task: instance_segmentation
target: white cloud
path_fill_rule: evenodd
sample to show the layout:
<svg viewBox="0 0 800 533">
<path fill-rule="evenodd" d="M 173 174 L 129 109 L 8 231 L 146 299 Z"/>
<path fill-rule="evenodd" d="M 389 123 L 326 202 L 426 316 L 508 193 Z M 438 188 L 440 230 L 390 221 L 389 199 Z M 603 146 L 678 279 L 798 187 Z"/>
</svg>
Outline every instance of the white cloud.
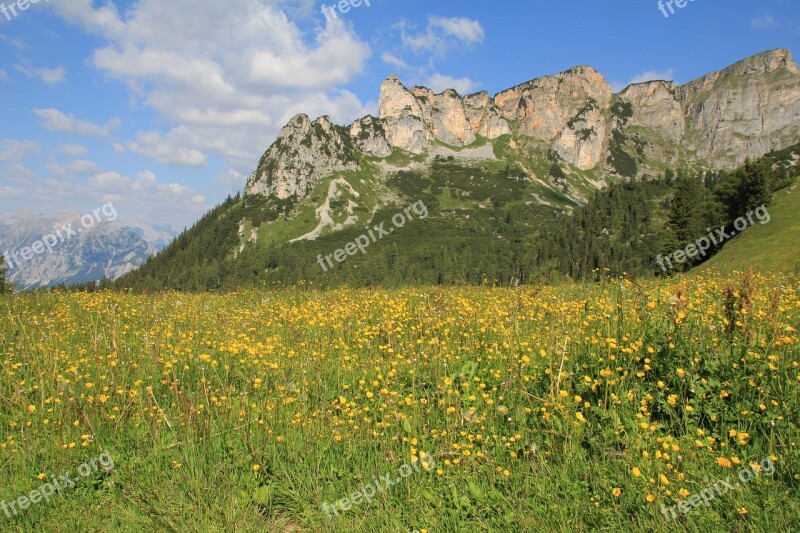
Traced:
<svg viewBox="0 0 800 533">
<path fill-rule="evenodd" d="M 393 54 L 386 52 L 381 55 L 381 59 L 386 63 L 394 66 L 398 68 L 404 68 L 402 69 L 409 68 L 405 61 L 398 57 Z"/>
<path fill-rule="evenodd" d="M 171 131 L 166 137 L 155 131 L 138 133 L 136 142 L 127 143 L 127 149 L 131 152 L 151 158 L 163 164 L 183 166 L 204 166 L 207 162 L 204 154 L 200 151 L 186 146 L 188 139 L 185 130 L 176 129 Z"/>
<path fill-rule="evenodd" d="M 241 188 L 241 184 L 246 182 L 248 176 L 244 174 L 233 169 L 228 169 L 218 175 L 218 180 L 222 183 L 228 186 L 232 186 L 236 190 Z"/>
<path fill-rule="evenodd" d="M 9 81 L 10 79 L 6 71 L 2 69 L 0 69 L 0 81 Z"/>
<path fill-rule="evenodd" d="M 361 43 L 355 34 L 342 30 L 344 26 L 339 23 L 331 23 L 318 35 L 317 42 L 325 45 L 311 48 L 305 46 L 298 40 L 293 46 L 300 46 L 300 54 L 292 50 L 259 50 L 254 52 L 250 60 L 251 81 L 266 87 L 304 89 L 331 88 L 349 81 L 355 73 L 359 72 L 370 55 L 370 49 L 365 43 Z"/>
<path fill-rule="evenodd" d="M 16 64 L 13 67 L 18 71 L 24 74 L 30 78 L 38 79 L 49 85 L 54 85 L 66 81 L 66 72 L 64 68 L 60 66 L 52 69 L 48 68 L 37 68 L 26 65 Z"/>
<path fill-rule="evenodd" d="M 650 70 L 635 75 L 626 83 L 614 81 L 609 82 L 614 93 L 619 92 L 626 88 L 628 85 L 658 80 L 674 81 L 675 69 L 671 68 L 666 70 Z"/>
<path fill-rule="evenodd" d="M 82 155 L 88 152 L 88 150 L 85 146 L 78 144 L 63 144 L 59 146 L 59 153 L 75 157 Z"/>
<path fill-rule="evenodd" d="M 181 165 L 204 164 L 207 152 L 222 155 L 233 169 L 248 174 L 256 166 L 258 159 L 287 121 L 296 113 L 327 114 L 339 122 L 347 122 L 370 112 L 372 104 L 364 105 L 354 94 L 337 89 L 361 74 L 371 51 L 346 21 L 334 20 L 306 35 L 273 1 L 253 0 L 169 0 L 139 0 L 122 13 L 110 2 L 97 8 L 92 0 L 51 3 L 55 12 L 67 21 L 104 38 L 106 42 L 91 55 L 90 64 L 110 77 L 128 85 L 135 102 L 154 109 L 165 130 L 142 133 L 122 146 L 157 161 Z M 159 138 L 180 151 L 170 155 L 153 144 Z M 300 11 L 310 13 L 311 1 L 303 0 Z"/>
<path fill-rule="evenodd" d="M 427 81 L 427 86 L 435 92 L 439 93 L 449 89 L 455 89 L 459 94 L 464 95 L 471 93 L 477 85 L 474 81 L 466 77 L 456 78 L 444 75 L 435 72 Z"/>
<path fill-rule="evenodd" d="M 47 169 L 51 175 L 51 177 L 66 178 L 71 178 L 77 175 L 87 176 L 100 170 L 99 165 L 94 162 L 86 160 L 74 160 L 66 164 L 61 164 L 54 162 L 50 162 L 47 167 Z"/>
<path fill-rule="evenodd" d="M 479 21 L 462 17 L 447 18 L 434 16 L 429 16 L 425 32 L 413 34 L 408 31 L 408 24 L 404 20 L 394 26 L 400 31 L 402 43 L 416 53 L 429 52 L 442 57 L 452 48 L 465 48 L 483 42 L 485 36 L 485 32 Z"/>
<path fill-rule="evenodd" d="M 12 198 L 21 196 L 25 193 L 24 189 L 18 187 L 4 186 L 0 186 L 0 196 L 7 198 Z"/>
<path fill-rule="evenodd" d="M 116 172 L 103 171 L 93 161 L 77 160 L 63 166 L 53 163 L 49 165 L 51 176 L 38 178 L 32 171 L 17 163 L 6 164 L 0 173 L 0 199 L 22 196 L 35 200 L 38 205 L 78 206 L 88 203 L 97 205 L 113 201 L 121 219 L 144 218 L 156 224 L 188 223 L 210 208 L 201 194 L 189 187 L 176 183 L 165 183 L 160 181 L 152 171 L 144 171 L 132 178 Z M 73 173 L 81 173 L 86 178 L 78 180 Z"/>
<path fill-rule="evenodd" d="M 59 67 L 55 69 L 40 69 L 38 72 L 40 79 L 47 84 L 52 85 L 62 82 L 66 80 L 66 72 L 63 67 Z"/>
<path fill-rule="evenodd" d="M 28 44 L 23 40 L 18 38 L 13 40 L 4 34 L 0 34 L 0 41 L 7 42 L 12 46 L 18 50 L 24 50 L 29 48 Z"/>
<path fill-rule="evenodd" d="M 99 166 L 95 163 L 91 161 L 85 160 L 74 160 L 66 166 L 69 171 L 80 174 L 85 174 L 87 175 L 98 170 Z"/>
<path fill-rule="evenodd" d="M 29 156 L 37 154 L 40 152 L 40 148 L 38 144 L 32 141 L 21 141 L 7 138 L 0 140 L 0 161 L 6 162 L 21 161 Z"/>
<path fill-rule="evenodd" d="M 15 162 L 5 164 L 0 175 L 0 179 L 6 182 L 10 182 L 29 185 L 36 177 L 35 173 L 23 164 Z"/>
<path fill-rule="evenodd" d="M 432 26 L 440 28 L 445 35 L 452 36 L 458 40 L 467 43 L 478 43 L 483 41 L 485 33 L 480 23 L 476 20 L 469 19 L 465 17 L 455 17 L 451 18 L 435 17 L 430 18 Z"/>
<path fill-rule="evenodd" d="M 779 21 L 769 14 L 765 14 L 755 18 L 751 20 L 751 27 L 755 29 L 766 29 L 776 27 L 780 25 Z"/>
<path fill-rule="evenodd" d="M 170 218 L 167 214 L 176 212 L 194 214 L 201 213 L 209 207 L 205 203 L 205 198 L 191 188 L 175 183 L 160 183 L 152 171 L 145 171 L 132 178 L 113 172 L 101 172 L 89 177 L 87 185 L 90 193 L 100 201 L 106 202 L 110 201 L 114 202 L 122 217 L 126 211 L 128 216 L 154 214 L 158 214 L 154 217 L 161 220 Z"/>
<path fill-rule="evenodd" d="M 34 114 L 42 121 L 42 125 L 49 131 L 93 137 L 108 137 L 113 129 L 119 126 L 121 122 L 119 119 L 112 119 L 104 126 L 97 125 L 86 121 L 79 120 L 73 115 L 64 113 L 56 109 L 51 108 L 47 109 L 33 109 Z"/>
</svg>

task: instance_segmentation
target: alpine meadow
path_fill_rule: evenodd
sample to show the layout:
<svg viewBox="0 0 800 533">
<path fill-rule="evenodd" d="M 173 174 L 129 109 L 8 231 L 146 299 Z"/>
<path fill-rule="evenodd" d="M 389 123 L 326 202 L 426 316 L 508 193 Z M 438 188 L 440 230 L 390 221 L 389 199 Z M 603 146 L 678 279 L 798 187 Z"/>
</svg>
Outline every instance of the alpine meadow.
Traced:
<svg viewBox="0 0 800 533">
<path fill-rule="evenodd" d="M 19 2 L 16 15 L 0 25 L 0 109 L 0 378 L 0 532 L 414 532 L 770 532 L 800 530 L 800 72 L 792 54 L 800 45 L 796 0 L 704 2 L 526 3 L 343 1 L 330 6 L 299 0 L 173 0 Z"/>
</svg>

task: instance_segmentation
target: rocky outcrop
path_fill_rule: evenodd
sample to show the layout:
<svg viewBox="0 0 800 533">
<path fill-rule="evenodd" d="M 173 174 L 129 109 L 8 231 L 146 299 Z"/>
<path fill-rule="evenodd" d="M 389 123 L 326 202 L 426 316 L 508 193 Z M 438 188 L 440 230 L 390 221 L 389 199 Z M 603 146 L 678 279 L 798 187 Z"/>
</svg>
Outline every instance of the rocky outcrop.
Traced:
<svg viewBox="0 0 800 533">
<path fill-rule="evenodd" d="M 506 121 L 500 115 L 499 110 L 487 93 L 480 93 L 462 98 L 456 91 L 450 90 L 437 94 L 425 87 L 415 87 L 409 90 L 393 75 L 382 84 L 379 105 L 381 118 L 389 145 L 415 153 L 420 153 L 428 149 L 432 141 L 437 140 L 446 144 L 459 147 L 474 143 L 478 135 L 493 139 L 511 131 Z"/>
<path fill-rule="evenodd" d="M 640 159 L 659 162 L 670 165 L 678 165 L 683 153 L 680 149 L 686 126 L 683 108 L 677 97 L 677 88 L 672 81 L 653 81 L 629 85 L 617 96 L 611 107 L 611 123 L 607 144 L 612 147 L 615 142 L 633 138 L 639 140 L 629 147 L 629 151 Z"/>
<path fill-rule="evenodd" d="M 612 92 L 604 77 L 590 67 L 579 66 L 557 75 L 539 78 L 499 93 L 494 99 L 505 118 L 517 120 L 521 123 L 515 133 L 549 141 L 555 138 L 572 118 L 577 116 L 580 112 L 591 100 L 602 109 L 606 108 L 610 100 Z"/>
<path fill-rule="evenodd" d="M 423 120 L 430 130 L 435 139 L 452 146 L 463 146 L 473 143 L 476 139 L 475 134 L 466 115 L 463 101 L 457 92 L 451 89 L 439 94 L 435 94 L 429 89 L 422 87 L 415 87 L 410 91 L 420 103 Z"/>
<path fill-rule="evenodd" d="M 602 160 L 604 152 L 606 133 L 606 119 L 604 113 L 591 98 L 584 108 L 572 119 L 568 122 L 566 127 L 561 130 L 552 145 L 552 149 L 572 165 L 584 170 L 593 168 Z"/>
<path fill-rule="evenodd" d="M 752 158 L 796 142 L 800 136 L 800 72 L 789 51 L 784 48 L 762 53 L 739 62 L 726 69 L 702 77 L 679 88 L 676 94 L 683 107 L 687 123 L 685 145 L 701 158 L 709 161 L 716 166 L 732 166 L 740 164 L 748 157 Z"/>
<path fill-rule="evenodd" d="M 308 116 L 302 114 L 294 117 L 282 130 L 278 138 L 261 159 L 257 169 L 251 176 L 245 189 L 245 194 L 259 194 L 284 199 L 294 196 L 301 198 L 309 194 L 322 177 L 339 171 L 358 170 L 358 165 L 356 161 L 352 139 L 345 129 L 334 125 L 326 115 L 311 123 Z"/>
<path fill-rule="evenodd" d="M 489 139 L 495 139 L 499 136 L 512 133 L 508 123 L 500 114 L 500 109 L 486 91 L 464 97 L 464 109 L 467 118 L 473 131 L 482 136 Z"/>
<path fill-rule="evenodd" d="M 369 115 L 358 120 L 349 127 L 349 134 L 360 151 L 368 155 L 381 158 L 388 157 L 392 152 L 392 148 L 389 144 L 386 138 L 386 132 L 381 121 Z"/>
<path fill-rule="evenodd" d="M 619 95 L 620 99 L 630 102 L 632 114 L 628 120 L 628 124 L 656 130 L 665 138 L 679 143 L 685 133 L 685 123 L 683 109 L 677 97 L 677 90 L 675 84 L 670 81 L 654 81 L 643 83 L 633 84 L 624 89 Z"/>
<path fill-rule="evenodd" d="M 759 54 L 679 87 L 669 80 L 632 84 L 615 96 L 605 78 L 591 67 L 579 66 L 556 75 L 538 78 L 501 92 L 493 98 L 485 91 L 462 97 L 454 89 L 437 94 L 425 87 L 406 88 L 394 74 L 382 82 L 379 103 L 379 118 L 369 116 L 358 120 L 346 130 L 333 126 L 325 116 L 312 124 L 304 114 L 294 118 L 284 129 L 275 144 L 268 150 L 248 183 L 246 193 L 285 196 L 306 196 L 324 175 L 357 168 L 354 150 L 373 157 L 388 157 L 395 148 L 417 154 L 428 151 L 436 141 L 455 147 L 467 146 L 481 137 L 493 139 L 510 134 L 513 142 L 526 138 L 534 139 L 574 167 L 636 177 L 663 166 L 688 163 L 715 168 L 733 168 L 747 158 L 758 157 L 770 151 L 796 143 L 800 138 L 800 73 L 789 51 L 781 49 Z"/>
<path fill-rule="evenodd" d="M 583 169 L 591 168 L 600 163 L 603 152 L 605 137 L 605 118 L 602 112 L 608 109 L 612 94 L 611 89 L 604 77 L 591 67 L 579 66 L 558 75 L 539 78 L 500 93 L 494 98 L 504 117 L 519 123 L 514 134 L 532 137 L 552 144 L 552 148 L 569 163 Z"/>
<path fill-rule="evenodd" d="M 393 75 L 382 83 L 379 104 L 380 115 L 386 134 L 386 138 L 390 145 L 414 153 L 420 153 L 425 150 L 433 139 L 430 129 L 423 119 L 423 113 L 421 104 L 413 94 L 403 86 L 397 77 Z"/>
</svg>

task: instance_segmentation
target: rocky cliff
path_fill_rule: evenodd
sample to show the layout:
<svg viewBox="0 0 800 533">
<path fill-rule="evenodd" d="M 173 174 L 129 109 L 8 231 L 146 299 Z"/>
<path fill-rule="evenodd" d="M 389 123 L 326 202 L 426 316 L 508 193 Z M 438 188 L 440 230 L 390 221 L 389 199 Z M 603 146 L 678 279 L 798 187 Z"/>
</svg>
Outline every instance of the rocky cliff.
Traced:
<svg viewBox="0 0 800 533">
<path fill-rule="evenodd" d="M 325 116 L 312 123 L 304 114 L 294 118 L 282 131 L 277 141 L 270 147 L 247 184 L 246 193 L 281 197 L 306 196 L 325 175 L 358 168 L 358 153 L 385 159 L 397 148 L 417 155 L 430 151 L 435 141 L 458 148 L 511 135 L 512 141 L 528 139 L 544 147 L 564 163 L 582 171 L 595 171 L 599 177 L 611 174 L 637 178 L 663 166 L 692 165 L 711 168 L 732 168 L 745 160 L 800 141 L 800 73 L 788 49 L 764 52 L 679 87 L 665 80 L 632 85 L 615 95 L 604 77 L 590 66 L 579 66 L 556 75 L 538 78 L 491 96 L 486 91 L 461 97 L 454 89 L 438 94 L 424 87 L 406 88 L 395 75 L 387 78 L 381 86 L 378 117 L 364 117 L 345 129 L 334 126 Z"/>
<path fill-rule="evenodd" d="M 678 88 L 676 96 L 682 105 L 687 129 L 682 141 L 701 158 L 708 160 L 718 166 L 729 166 L 741 163 L 745 158 L 757 156 L 798 141 L 800 126 L 800 72 L 789 51 L 783 48 L 748 58 L 724 70 L 707 75 Z"/>
<path fill-rule="evenodd" d="M 302 114 L 294 117 L 282 130 L 277 140 L 263 156 L 256 170 L 251 176 L 246 187 L 247 194 L 259 194 L 284 199 L 292 196 L 305 197 L 321 177 L 338 171 L 355 170 L 359 167 L 355 160 L 354 145 L 350 134 L 344 128 L 334 125 L 326 115 L 312 122 L 308 116 Z"/>
</svg>

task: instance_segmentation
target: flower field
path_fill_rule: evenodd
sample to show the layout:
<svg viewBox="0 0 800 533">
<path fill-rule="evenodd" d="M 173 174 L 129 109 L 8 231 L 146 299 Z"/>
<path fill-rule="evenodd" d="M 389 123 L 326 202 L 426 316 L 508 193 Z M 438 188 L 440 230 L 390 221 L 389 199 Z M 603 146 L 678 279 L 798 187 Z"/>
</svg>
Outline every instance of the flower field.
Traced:
<svg viewBox="0 0 800 533">
<path fill-rule="evenodd" d="M 1 531 L 678 531 L 797 531 L 800 527 L 800 282 L 794 278 L 737 273 L 728 277 L 709 274 L 656 281 L 604 280 L 594 284 L 499 289 L 490 287 L 320 290 L 310 286 L 223 294 L 32 293 L 0 299 L 0 465 L 0 501 L 10 502 L 105 451 L 113 457 L 113 469 L 100 468 L 51 499 L 15 513 L 0 513 Z M 348 497 L 378 477 L 421 462 L 426 463 L 391 488 L 332 516 L 323 506 Z M 756 476 L 687 513 L 668 509 L 748 467 Z M 763 472 L 764 459 L 775 466 L 773 473 Z"/>
</svg>

